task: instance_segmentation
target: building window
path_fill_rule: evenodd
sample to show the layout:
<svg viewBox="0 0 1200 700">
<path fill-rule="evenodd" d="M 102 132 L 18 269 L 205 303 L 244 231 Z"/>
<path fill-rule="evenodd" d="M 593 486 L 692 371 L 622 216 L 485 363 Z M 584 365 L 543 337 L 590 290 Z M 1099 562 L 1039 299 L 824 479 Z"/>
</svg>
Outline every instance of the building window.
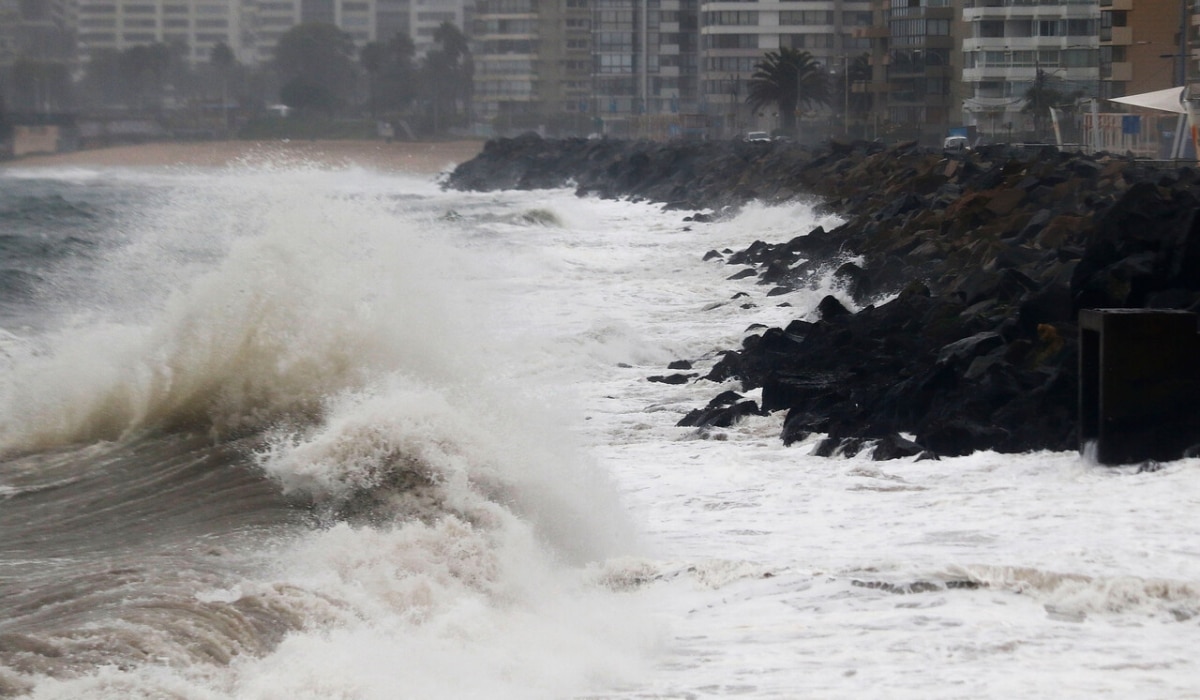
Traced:
<svg viewBox="0 0 1200 700">
<path fill-rule="evenodd" d="M 706 13 L 706 26 L 754 26 L 758 25 L 758 12 L 752 11 L 715 11 Z"/>
<path fill-rule="evenodd" d="M 717 49 L 745 49 L 758 48 L 757 36 L 748 34 L 710 34 L 705 36 L 705 40 L 706 48 Z"/>
</svg>

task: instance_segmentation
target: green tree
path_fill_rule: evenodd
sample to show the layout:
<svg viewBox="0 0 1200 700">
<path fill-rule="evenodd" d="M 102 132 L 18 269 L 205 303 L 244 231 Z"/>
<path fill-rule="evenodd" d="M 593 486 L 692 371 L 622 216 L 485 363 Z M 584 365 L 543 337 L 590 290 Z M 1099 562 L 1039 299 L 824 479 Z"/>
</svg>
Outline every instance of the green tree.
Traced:
<svg viewBox="0 0 1200 700">
<path fill-rule="evenodd" d="M 0 95 L 0 145 L 10 140 L 13 129 L 8 120 L 6 104 L 3 95 Z M 0 148 L 0 157 L 4 156 L 5 152 L 5 148 Z"/>
<path fill-rule="evenodd" d="M 94 52 L 86 66 L 86 70 L 81 83 L 81 90 L 86 101 L 95 105 L 114 106 L 125 102 L 124 87 L 120 69 L 120 53 L 113 49 L 101 49 Z"/>
<path fill-rule="evenodd" d="M 118 70 L 124 93 L 130 106 L 142 109 L 160 105 L 169 70 L 172 66 L 173 53 L 170 47 L 161 43 L 134 46 L 120 53 L 118 60 Z"/>
<path fill-rule="evenodd" d="M 324 23 L 304 23 L 296 26 L 281 36 L 276 48 L 274 66 L 282 85 L 280 97 L 285 104 L 300 111 L 322 111 L 331 113 L 342 106 L 351 96 L 356 77 L 354 44 L 350 35 L 333 25 Z"/>
<path fill-rule="evenodd" d="M 388 42 L 372 42 L 364 46 L 359 56 L 359 62 L 368 77 L 369 100 L 368 109 L 372 117 L 380 110 L 388 111 L 404 109 L 412 100 L 416 91 L 416 71 L 413 61 L 415 47 L 409 35 L 397 33 Z"/>
<path fill-rule="evenodd" d="M 179 48 L 160 43 L 134 46 L 121 52 L 109 49 L 94 52 L 87 65 L 86 72 L 80 84 L 80 91 L 85 101 L 91 104 L 141 109 L 160 106 L 168 87 L 181 87 L 187 80 L 188 70 L 179 53 Z"/>
<path fill-rule="evenodd" d="M 213 46 L 209 53 L 208 63 L 214 87 L 219 93 L 221 101 L 221 116 L 223 128 L 228 131 L 230 127 L 230 107 L 231 101 L 236 102 L 235 96 L 240 92 L 239 88 L 240 66 L 231 48 L 225 42 L 219 42 Z"/>
<path fill-rule="evenodd" d="M 67 108 L 70 102 L 71 82 L 68 68 L 64 63 L 21 58 L 14 63 L 11 70 L 13 103 L 15 110 L 28 112 L 59 111 Z"/>
<path fill-rule="evenodd" d="M 1025 103 L 1020 112 L 1033 115 L 1036 135 L 1040 139 L 1044 137 L 1044 127 L 1045 121 L 1050 115 L 1050 109 L 1063 103 L 1065 99 L 1062 93 L 1050 85 L 1050 78 L 1047 73 L 1039 68 L 1036 74 L 1034 82 L 1024 95 Z"/>
<path fill-rule="evenodd" d="M 386 44 L 386 56 L 387 60 L 381 73 L 379 92 L 377 96 L 379 107 L 386 110 L 403 110 L 410 106 L 417 94 L 419 78 L 415 58 L 416 51 L 413 41 L 407 34 L 397 33 Z"/>
<path fill-rule="evenodd" d="M 745 102 L 753 111 L 772 105 L 777 107 L 781 116 L 781 126 L 785 131 L 794 132 L 798 107 L 810 108 L 816 106 L 830 104 L 828 79 L 822 66 L 808 52 L 785 47 L 775 51 L 769 51 L 755 66 L 755 71 L 748 82 L 748 92 Z"/>
<path fill-rule="evenodd" d="M 219 42 L 210 49 L 208 60 L 209 64 L 219 71 L 227 71 L 232 70 L 237 63 L 236 58 L 231 48 L 224 42 Z"/>
<path fill-rule="evenodd" d="M 380 76 L 387 64 L 388 58 L 387 44 L 376 41 L 364 45 L 359 55 L 359 63 L 367 74 L 368 82 L 368 112 L 373 118 L 377 114 Z"/>
<path fill-rule="evenodd" d="M 469 117 L 467 111 L 472 96 L 473 61 L 466 38 L 460 30 L 449 22 L 444 22 L 434 32 L 435 47 L 427 52 L 422 67 L 424 94 L 432 130 L 436 132 L 452 125 L 462 125 Z"/>
<path fill-rule="evenodd" d="M 847 67 L 850 84 L 848 103 L 847 108 L 851 114 L 862 118 L 869 113 L 872 105 L 870 90 L 854 90 L 855 85 L 867 85 L 872 79 L 872 70 L 869 54 L 864 53 L 852 59 Z"/>
</svg>

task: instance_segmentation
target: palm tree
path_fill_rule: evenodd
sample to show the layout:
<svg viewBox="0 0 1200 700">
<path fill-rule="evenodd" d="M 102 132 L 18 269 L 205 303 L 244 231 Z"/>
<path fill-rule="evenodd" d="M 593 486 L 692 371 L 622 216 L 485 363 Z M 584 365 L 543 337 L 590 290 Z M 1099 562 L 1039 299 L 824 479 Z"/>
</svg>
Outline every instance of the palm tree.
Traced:
<svg viewBox="0 0 1200 700">
<path fill-rule="evenodd" d="M 1046 72 L 1038 68 L 1034 82 L 1024 95 L 1025 103 L 1021 110 L 1023 114 L 1033 114 L 1036 136 L 1040 140 L 1043 136 L 1044 119 L 1049 115 L 1050 110 L 1064 101 L 1063 95 L 1053 87 L 1049 85 L 1049 77 Z"/>
<path fill-rule="evenodd" d="M 747 105 L 755 110 L 771 105 L 778 106 L 782 129 L 792 133 L 795 129 L 797 108 L 829 104 L 829 89 L 827 77 L 823 68 L 809 52 L 785 47 L 765 54 L 762 60 L 755 64 L 755 71 L 748 83 Z"/>
<path fill-rule="evenodd" d="M 432 115 L 432 126 L 434 131 L 440 131 L 445 124 L 457 124 L 463 121 L 469 121 L 469 114 L 464 112 L 460 117 L 460 109 L 469 110 L 474 69 L 468 38 L 451 22 L 444 22 L 434 31 L 433 38 L 436 45 L 426 53 L 422 66 L 425 91 L 428 96 Z"/>
<path fill-rule="evenodd" d="M 843 78 L 850 81 L 847 91 L 849 95 L 846 108 L 860 119 L 870 112 L 872 102 L 870 92 L 854 90 L 854 86 L 859 84 L 868 83 L 872 80 L 872 70 L 869 54 L 863 54 L 852 59 L 847 68 L 848 75 Z"/>
<path fill-rule="evenodd" d="M 363 46 L 359 54 L 359 61 L 368 78 L 368 111 L 371 118 L 376 115 L 378 99 L 378 89 L 379 75 L 387 65 L 388 53 L 387 45 L 381 42 L 373 41 Z"/>
</svg>

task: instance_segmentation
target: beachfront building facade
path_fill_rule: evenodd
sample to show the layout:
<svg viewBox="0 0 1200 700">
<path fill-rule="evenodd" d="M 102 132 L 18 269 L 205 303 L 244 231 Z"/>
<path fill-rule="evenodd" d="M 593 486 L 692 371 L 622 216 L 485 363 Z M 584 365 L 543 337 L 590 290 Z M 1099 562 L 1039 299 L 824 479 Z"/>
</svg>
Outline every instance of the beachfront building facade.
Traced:
<svg viewBox="0 0 1200 700">
<path fill-rule="evenodd" d="M 885 132 L 891 138 L 914 138 L 927 143 L 940 143 L 951 127 L 961 124 L 961 101 L 954 96 L 961 93 L 961 54 L 957 49 L 962 39 L 956 29 L 962 27 L 949 0 L 890 0 L 886 13 L 887 41 L 884 70 L 886 89 L 883 101 Z"/>
<path fill-rule="evenodd" d="M 699 23 L 698 0 L 592 0 L 592 98 L 589 107 L 594 114 L 596 127 L 605 134 L 657 138 L 685 135 L 685 131 L 695 133 L 701 129 L 698 71 Z"/>
<path fill-rule="evenodd" d="M 1187 45 L 1180 43 L 1182 26 L 1186 26 L 1186 17 L 1180 17 L 1180 0 L 1100 0 L 1099 68 L 1100 80 L 1099 96 L 1103 98 L 1119 97 L 1170 88 L 1184 84 Z"/>
<path fill-rule="evenodd" d="M 1100 89 L 1100 45 L 1101 9 L 1097 0 L 1069 0 L 1057 3 L 1023 0 L 964 0 L 962 19 L 966 27 L 962 45 L 963 62 L 962 77 L 967 92 L 963 101 L 964 120 L 994 140 L 1012 140 L 1014 135 L 1033 134 L 1037 127 L 1039 116 L 1025 109 L 1030 90 L 1037 84 L 1049 87 L 1060 94 L 1082 99 L 1098 97 Z"/>
<path fill-rule="evenodd" d="M 845 99 L 849 87 L 845 77 L 853 60 L 871 51 L 871 40 L 861 31 L 874 24 L 870 0 L 762 0 L 751 2 L 708 0 L 700 4 L 700 75 L 702 107 L 717 133 L 733 135 L 746 131 L 772 131 L 781 124 L 781 116 L 768 109 L 754 113 L 744 106 L 748 81 L 765 53 L 785 47 L 808 51 L 830 75 L 832 85 L 845 89 L 833 91 L 834 102 Z M 830 110 L 799 115 L 801 133 L 828 134 L 845 128 L 832 115 L 843 106 L 835 104 Z"/>
<path fill-rule="evenodd" d="M 44 0 L 37 2 L 14 0 L 0 0 L 0 94 L 6 99 L 5 110 L 21 113 L 53 113 L 69 108 L 70 72 L 74 56 L 71 5 L 65 0 Z"/>
<path fill-rule="evenodd" d="M 230 47 L 239 59 L 246 60 L 252 56 L 252 47 L 246 41 L 252 36 L 243 3 L 215 0 L 77 0 L 77 41 L 80 61 L 85 64 L 102 51 L 124 51 L 133 47 L 160 43 L 171 47 L 176 54 L 192 65 L 207 61 L 214 46 L 223 43 Z"/>
<path fill-rule="evenodd" d="M 240 63 L 250 66 L 269 64 L 280 37 L 300 23 L 330 23 L 346 32 L 360 48 L 369 42 L 390 40 L 397 32 L 411 36 L 420 56 L 433 45 L 433 31 L 445 21 L 463 29 L 469 21 L 466 0 L 75 0 L 74 22 L 80 62 L 86 64 L 96 52 L 106 50 L 123 51 L 135 46 L 162 43 L 176 48 L 177 53 L 193 66 L 206 62 L 217 43 L 229 46 Z"/>
<path fill-rule="evenodd" d="M 470 26 L 475 71 L 473 79 L 474 113 L 481 128 L 487 133 L 508 133 L 530 129 L 580 131 L 589 128 L 591 88 L 591 16 L 588 0 L 560 0 L 554 3 L 535 0 L 477 0 Z"/>
</svg>

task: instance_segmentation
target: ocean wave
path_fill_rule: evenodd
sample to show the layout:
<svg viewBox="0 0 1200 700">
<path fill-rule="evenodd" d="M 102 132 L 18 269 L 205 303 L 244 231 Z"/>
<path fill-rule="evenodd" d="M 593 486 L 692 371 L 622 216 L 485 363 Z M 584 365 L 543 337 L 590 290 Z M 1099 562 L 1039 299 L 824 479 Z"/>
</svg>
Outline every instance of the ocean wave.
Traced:
<svg viewBox="0 0 1200 700">
<path fill-rule="evenodd" d="M 446 303 L 449 261 L 427 240 L 419 224 L 399 221 L 384 198 L 343 196 L 315 190 L 316 183 L 302 179 L 295 187 L 250 196 L 238 191 L 220 192 L 234 213 L 225 212 L 219 231 L 195 231 L 194 236 L 224 236 L 230 240 L 212 248 L 227 251 L 203 266 L 194 247 L 180 247 L 188 231 L 161 231 L 166 251 L 157 255 L 156 269 L 127 267 L 125 259 L 155 260 L 153 239 L 113 254 L 112 272 L 99 278 L 108 285 L 95 293 L 137 307 L 102 312 L 40 339 L 37 351 L 14 357 L 0 385 L 0 451 L 11 453 L 127 436 L 148 430 L 201 430 L 216 436 L 246 434 L 282 420 L 312 421 L 326 396 L 367 384 L 372 376 L 400 370 L 437 381 L 468 372 L 463 355 L 445 350 L 463 338 L 449 331 L 465 313 Z M 194 212 L 211 209 L 212 199 L 178 194 L 171 206 Z M 214 219 L 176 213 L 169 220 L 192 228 L 214 223 Z"/>
<path fill-rule="evenodd" d="M 1027 567 L 999 566 L 969 566 L 958 569 L 968 580 L 989 588 L 1006 590 L 1035 598 L 1043 603 L 1049 614 L 1082 622 L 1088 615 L 1132 614 L 1163 615 L 1179 621 L 1190 620 L 1200 614 L 1200 584 L 1194 581 L 1176 580 L 1155 577 L 1099 575 L 1095 576 Z"/>
</svg>

